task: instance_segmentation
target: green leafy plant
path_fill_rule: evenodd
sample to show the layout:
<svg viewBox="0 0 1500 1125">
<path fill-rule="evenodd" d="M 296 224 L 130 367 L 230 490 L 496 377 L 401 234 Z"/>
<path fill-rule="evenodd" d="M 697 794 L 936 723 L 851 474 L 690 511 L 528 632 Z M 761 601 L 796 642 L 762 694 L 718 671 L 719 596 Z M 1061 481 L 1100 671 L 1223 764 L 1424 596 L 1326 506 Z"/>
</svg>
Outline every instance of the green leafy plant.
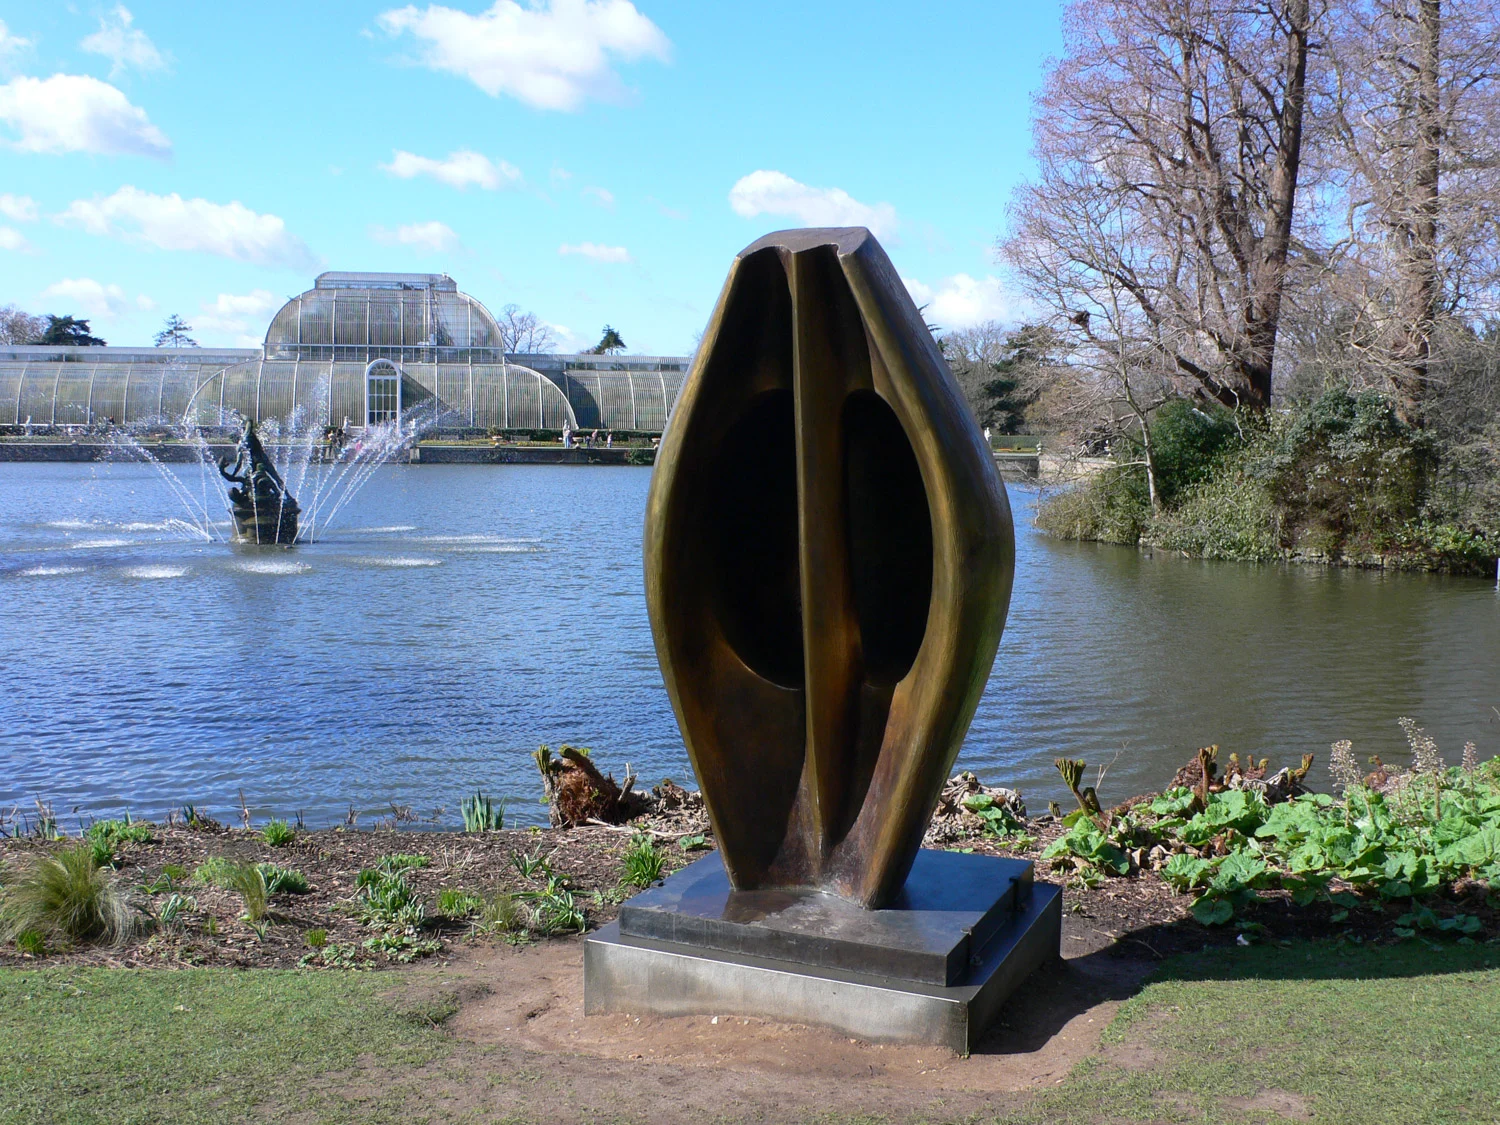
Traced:
<svg viewBox="0 0 1500 1125">
<path fill-rule="evenodd" d="M 185 896 L 179 893 L 173 892 L 163 903 L 157 914 L 158 921 L 164 925 L 174 925 L 180 921 L 183 914 L 196 909 L 196 900 L 189 896 Z"/>
<path fill-rule="evenodd" d="M 548 858 L 544 856 L 539 847 L 531 853 L 516 852 L 512 854 L 512 863 L 520 875 L 527 880 L 533 880 L 550 876 L 552 871 Z"/>
<path fill-rule="evenodd" d="M 27 929 L 15 934 L 15 943 L 18 950 L 23 953 L 36 957 L 45 956 L 47 948 L 46 939 L 42 932 L 34 929 Z"/>
<path fill-rule="evenodd" d="M 261 863 L 256 865 L 264 880 L 268 894 L 286 893 L 297 895 L 310 893 L 310 886 L 305 875 L 295 870 L 280 867 L 271 863 Z"/>
<path fill-rule="evenodd" d="M 309 948 L 317 950 L 326 947 L 328 940 L 327 930 L 323 928 L 313 928 L 305 932 L 305 942 Z"/>
<path fill-rule="evenodd" d="M 478 911 L 484 904 L 482 897 L 476 894 L 456 888 L 443 888 L 439 893 L 438 904 L 439 912 L 445 916 L 452 918 L 466 917 Z"/>
<path fill-rule="evenodd" d="M 90 851 L 94 864 L 98 867 L 113 867 L 115 862 L 114 848 L 108 840 L 103 838 L 86 838 L 83 843 Z"/>
<path fill-rule="evenodd" d="M 46 942 L 91 942 L 116 943 L 125 939 L 132 929 L 132 916 L 109 868 L 98 863 L 91 845 L 84 841 L 53 854 L 32 856 L 17 876 L 7 883 L 0 911 L 0 937 L 13 938 L 26 931 L 37 931 Z"/>
<path fill-rule="evenodd" d="M 359 893 L 358 908 L 359 917 L 365 924 L 385 927 L 416 928 L 424 924 L 426 917 L 425 908 L 400 872 L 379 872 L 377 878 L 367 884 Z"/>
<path fill-rule="evenodd" d="M 545 889 L 533 892 L 522 892 L 514 897 L 528 900 L 530 928 L 539 934 L 548 935 L 569 932 L 584 932 L 586 928 L 586 919 L 583 911 L 577 904 L 572 894 L 556 876 L 549 879 Z"/>
<path fill-rule="evenodd" d="M 376 868 L 382 872 L 391 873 L 397 873 L 429 866 L 431 860 L 424 854 L 402 853 L 390 853 L 379 858 L 376 863 Z"/>
<path fill-rule="evenodd" d="M 630 885 L 643 888 L 648 887 L 660 879 L 666 866 L 666 853 L 656 845 L 649 834 L 638 834 L 633 836 L 623 855 L 623 881 Z"/>
<path fill-rule="evenodd" d="M 407 963 L 440 951 L 441 943 L 435 939 L 421 937 L 410 931 L 385 930 L 365 940 L 361 945 L 365 950 L 382 955 L 388 960 Z"/>
<path fill-rule="evenodd" d="M 706 836 L 701 833 L 681 837 L 678 842 L 683 851 L 689 852 L 706 848 Z"/>
<path fill-rule="evenodd" d="M 202 885 L 229 889 L 229 881 L 239 865 L 225 856 L 211 856 L 195 868 L 192 874 L 192 882 Z"/>
<path fill-rule="evenodd" d="M 262 838 L 266 844 L 272 847 L 281 847 L 289 845 L 294 841 L 296 834 L 295 830 L 285 819 L 271 819 L 263 828 L 261 834 Z"/>
<path fill-rule="evenodd" d="M 1126 875 L 1130 869 L 1130 860 L 1124 851 L 1112 841 L 1093 819 L 1080 813 L 1070 828 L 1043 851 L 1042 858 L 1053 861 L 1054 871 L 1070 867 L 1087 880 L 1095 869 Z"/>
<path fill-rule="evenodd" d="M 115 819 L 98 820 L 90 825 L 85 834 L 88 839 L 105 841 L 112 850 L 117 849 L 122 842 L 143 843 L 150 842 L 153 837 L 152 826 L 149 822 Z"/>
<path fill-rule="evenodd" d="M 474 795 L 462 799 L 460 806 L 465 832 L 480 832 L 497 831 L 503 829 L 506 801 L 502 798 L 497 804 L 476 789 Z"/>
<path fill-rule="evenodd" d="M 190 877 L 183 865 L 173 864 L 167 864 L 152 882 L 143 886 L 146 893 L 154 895 L 175 890 Z"/>
</svg>

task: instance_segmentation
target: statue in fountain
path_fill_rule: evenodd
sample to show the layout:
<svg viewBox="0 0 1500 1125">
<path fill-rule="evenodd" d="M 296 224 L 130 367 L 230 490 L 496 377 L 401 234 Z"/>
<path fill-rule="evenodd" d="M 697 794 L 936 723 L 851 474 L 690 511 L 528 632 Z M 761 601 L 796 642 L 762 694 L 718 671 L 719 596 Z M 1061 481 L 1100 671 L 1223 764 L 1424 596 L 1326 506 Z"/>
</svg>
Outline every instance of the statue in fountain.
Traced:
<svg viewBox="0 0 1500 1125">
<path fill-rule="evenodd" d="M 254 420 L 246 418 L 233 463 L 224 458 L 218 465 L 221 476 L 237 486 L 228 490 L 236 540 L 261 545 L 291 545 L 296 541 L 300 509 L 256 434 Z"/>
</svg>

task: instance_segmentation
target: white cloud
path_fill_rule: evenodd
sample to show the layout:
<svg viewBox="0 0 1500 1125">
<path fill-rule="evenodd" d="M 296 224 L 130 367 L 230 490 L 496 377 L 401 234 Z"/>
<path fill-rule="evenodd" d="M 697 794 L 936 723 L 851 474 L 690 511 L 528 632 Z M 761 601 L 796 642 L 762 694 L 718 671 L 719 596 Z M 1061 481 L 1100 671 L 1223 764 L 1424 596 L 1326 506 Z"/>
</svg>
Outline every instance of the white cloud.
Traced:
<svg viewBox="0 0 1500 1125">
<path fill-rule="evenodd" d="M 1006 291 L 1000 279 L 990 274 L 978 279 L 962 272 L 945 279 L 935 288 L 914 279 L 902 278 L 917 305 L 924 307 L 924 320 L 944 330 L 968 328 L 989 321 L 1011 321 L 1017 318 L 1021 306 L 1015 297 Z"/>
<path fill-rule="evenodd" d="M 9 57 L 29 50 L 33 45 L 32 41 L 12 34 L 4 21 L 0 19 L 0 65 L 4 64 Z"/>
<path fill-rule="evenodd" d="M 470 150 L 457 150 L 441 161 L 400 150 L 396 150 L 390 164 L 381 165 L 382 170 L 398 178 L 411 179 L 421 175 L 430 176 L 447 185 L 462 190 L 472 184 L 491 191 L 521 183 L 522 176 L 519 170 L 504 160 L 496 162 L 481 154 Z"/>
<path fill-rule="evenodd" d="M 144 32 L 132 27 L 133 17 L 130 11 L 122 5 L 118 5 L 107 15 L 101 16 L 99 30 L 83 39 L 79 45 L 83 51 L 103 56 L 112 60 L 111 77 L 115 76 L 132 67 L 144 72 L 166 68 L 167 60 Z"/>
<path fill-rule="evenodd" d="M 203 332 L 231 336 L 236 344 L 253 347 L 263 338 L 265 326 L 271 315 L 283 302 L 268 290 L 257 289 L 247 294 L 219 293 L 214 303 L 201 302 L 199 314 L 194 318 L 194 328 Z"/>
<path fill-rule="evenodd" d="M 633 260 L 624 246 L 609 246 L 586 241 L 578 244 L 562 244 L 557 252 L 561 255 L 580 255 L 600 262 L 617 263 L 625 263 Z"/>
<path fill-rule="evenodd" d="M 382 13 L 377 22 L 392 37 L 409 33 L 423 44 L 419 60 L 430 68 L 464 76 L 493 98 L 504 93 L 538 109 L 573 111 L 588 99 L 620 101 L 627 92 L 613 68 L 613 55 L 626 62 L 648 57 L 668 61 L 672 45 L 660 29 L 628 0 L 535 0 L 524 7 L 515 0 L 497 0 L 489 9 L 477 15 L 435 4 L 422 9 L 412 5 Z"/>
<path fill-rule="evenodd" d="M 34 221 L 38 218 L 39 210 L 35 201 L 27 196 L 19 196 L 8 193 L 0 193 L 0 214 L 12 220 L 26 222 Z"/>
<path fill-rule="evenodd" d="M 582 189 L 580 194 L 595 201 L 598 205 L 607 210 L 613 211 L 615 206 L 615 198 L 611 192 L 601 187 L 591 186 Z"/>
<path fill-rule="evenodd" d="M 15 228 L 7 226 L 0 226 L 0 250 L 16 252 L 30 252 L 33 248 L 30 242 Z"/>
<path fill-rule="evenodd" d="M 169 250 L 198 251 L 259 265 L 306 269 L 316 260 L 304 242 L 287 231 L 284 221 L 276 215 L 256 213 L 237 201 L 219 205 L 201 198 L 186 200 L 176 193 L 162 196 L 125 186 L 108 197 L 74 201 L 56 220 L 62 224 L 77 226 L 91 234 L 115 236 Z"/>
<path fill-rule="evenodd" d="M 143 311 L 151 311 L 157 308 L 157 302 L 153 299 L 146 295 L 140 294 L 135 299 L 135 303 L 138 308 Z"/>
<path fill-rule="evenodd" d="M 171 154 L 171 144 L 165 135 L 117 88 L 90 76 L 56 74 L 47 79 L 19 77 L 0 87 L 0 118 L 20 135 L 11 145 L 22 151 L 42 153 L 84 152 L 148 156 L 166 160 Z"/>
<path fill-rule="evenodd" d="M 72 308 L 65 315 L 73 315 L 72 309 L 80 309 L 91 318 L 114 318 L 127 311 L 131 303 L 120 286 L 113 284 L 105 285 L 91 278 L 64 279 L 49 286 L 40 293 L 41 298 L 68 302 Z"/>
<path fill-rule="evenodd" d="M 371 227 L 371 237 L 382 243 L 408 246 L 423 252 L 436 253 L 450 252 L 459 248 L 462 244 L 455 231 L 444 223 L 436 221 L 403 225 L 393 230 L 378 226 Z"/>
<path fill-rule="evenodd" d="M 799 182 L 779 171 L 759 170 L 743 177 L 730 189 L 729 201 L 736 214 L 749 218 L 765 214 L 795 218 L 805 227 L 864 226 L 879 237 L 895 234 L 899 222 L 894 207 L 887 203 L 869 205 L 856 200 L 840 188 L 815 188 Z"/>
</svg>

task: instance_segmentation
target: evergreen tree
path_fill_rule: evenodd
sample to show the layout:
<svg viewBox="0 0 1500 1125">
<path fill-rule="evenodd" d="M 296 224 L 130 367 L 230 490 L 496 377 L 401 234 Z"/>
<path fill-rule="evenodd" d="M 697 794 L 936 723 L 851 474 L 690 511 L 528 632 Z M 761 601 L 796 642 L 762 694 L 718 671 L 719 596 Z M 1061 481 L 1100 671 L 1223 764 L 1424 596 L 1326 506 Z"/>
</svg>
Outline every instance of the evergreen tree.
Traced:
<svg viewBox="0 0 1500 1125">
<path fill-rule="evenodd" d="M 194 330 L 180 316 L 174 313 L 166 321 L 162 330 L 154 336 L 155 347 L 198 347 L 198 342 L 189 335 Z"/>
<path fill-rule="evenodd" d="M 625 350 L 626 345 L 619 333 L 611 326 L 605 324 L 600 342 L 587 353 L 599 355 L 609 354 Z"/>
<path fill-rule="evenodd" d="M 65 316 L 48 315 L 46 330 L 39 342 L 44 345 L 63 346 L 106 346 L 106 341 L 91 334 L 89 320 Z"/>
</svg>

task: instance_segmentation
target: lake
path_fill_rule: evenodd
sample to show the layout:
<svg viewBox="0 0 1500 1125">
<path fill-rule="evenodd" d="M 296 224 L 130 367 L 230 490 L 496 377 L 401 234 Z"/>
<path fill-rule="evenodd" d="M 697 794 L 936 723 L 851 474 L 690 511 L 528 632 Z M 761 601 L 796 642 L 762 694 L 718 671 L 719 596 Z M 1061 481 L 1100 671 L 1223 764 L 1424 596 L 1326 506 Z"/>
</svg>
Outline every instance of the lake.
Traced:
<svg viewBox="0 0 1500 1125">
<path fill-rule="evenodd" d="M 178 503 L 149 465 L 0 463 L 0 814 L 49 799 L 67 828 L 81 815 L 158 816 L 187 802 L 233 823 L 241 790 L 255 817 L 303 815 L 311 827 L 343 822 L 351 806 L 366 827 L 396 804 L 442 826 L 456 826 L 458 801 L 476 788 L 510 798 L 513 820 L 544 823 L 531 752 L 539 742 L 586 744 L 618 779 L 629 762 L 645 782 L 692 777 L 656 664 L 642 593 L 640 531 L 650 469 L 604 467 L 393 467 L 379 470 L 320 541 L 285 551 L 205 542 L 173 523 Z M 1416 717 L 1454 763 L 1468 739 L 1487 757 L 1500 752 L 1500 595 L 1483 579 L 1193 561 L 1125 548 L 1049 540 L 1028 527 L 1035 491 L 1011 487 L 1018 537 L 1016 589 L 999 657 L 958 763 L 987 782 L 1022 788 L 1034 813 L 1065 794 L 1050 761 L 1060 754 L 1111 764 L 1100 790 L 1105 804 L 1162 786 L 1200 744 L 1293 764 L 1312 751 L 1322 777 L 1330 741 L 1349 737 L 1360 755 L 1407 761 L 1397 717 Z"/>
</svg>

